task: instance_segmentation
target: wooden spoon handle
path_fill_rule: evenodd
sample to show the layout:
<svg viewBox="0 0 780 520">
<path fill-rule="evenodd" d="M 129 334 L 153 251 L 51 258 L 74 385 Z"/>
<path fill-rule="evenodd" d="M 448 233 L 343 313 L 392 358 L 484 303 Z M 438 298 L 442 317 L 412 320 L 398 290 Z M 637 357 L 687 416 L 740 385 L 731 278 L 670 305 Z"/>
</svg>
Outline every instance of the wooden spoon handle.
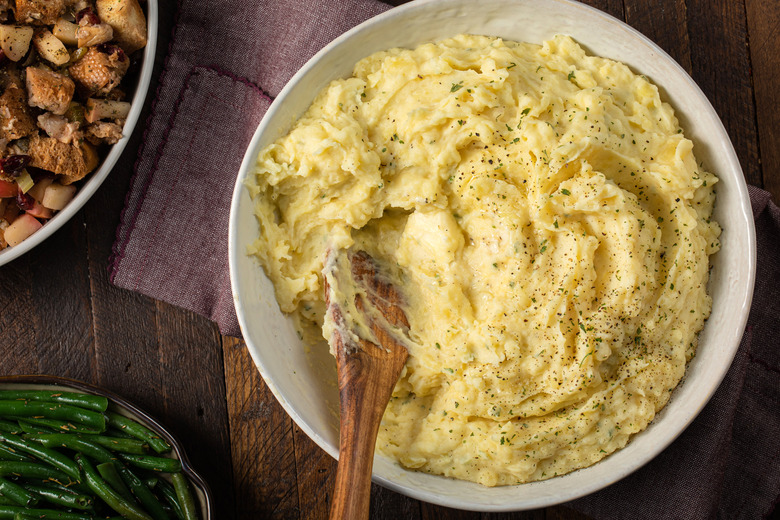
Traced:
<svg viewBox="0 0 780 520">
<path fill-rule="evenodd" d="M 340 402 L 340 453 L 333 500 L 330 513 L 330 520 L 357 519 L 367 519 L 369 512 L 371 480 L 375 442 L 383 413 L 406 359 L 406 349 L 400 349 L 395 355 L 365 341 L 360 350 L 345 356 L 339 372 Z"/>
</svg>

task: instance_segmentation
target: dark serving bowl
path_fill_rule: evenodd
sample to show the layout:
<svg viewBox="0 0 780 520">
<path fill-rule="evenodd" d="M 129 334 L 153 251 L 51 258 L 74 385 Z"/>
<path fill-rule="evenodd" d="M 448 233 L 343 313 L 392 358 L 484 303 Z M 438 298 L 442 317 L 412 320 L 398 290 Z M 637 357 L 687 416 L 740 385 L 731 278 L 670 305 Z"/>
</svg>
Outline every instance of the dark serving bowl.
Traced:
<svg viewBox="0 0 780 520">
<path fill-rule="evenodd" d="M 0 376 L 0 390 L 46 390 L 55 389 L 95 395 L 106 397 L 109 401 L 109 410 L 132 419 L 144 425 L 164 439 L 172 446 L 171 452 L 165 455 L 180 460 L 183 474 L 188 478 L 199 507 L 200 517 L 204 520 L 210 520 L 214 518 L 213 509 L 213 501 L 209 487 L 203 479 L 192 467 L 182 447 L 181 443 L 156 420 L 152 416 L 124 398 L 106 390 L 81 381 L 50 375 L 13 375 L 9 376 Z"/>
</svg>

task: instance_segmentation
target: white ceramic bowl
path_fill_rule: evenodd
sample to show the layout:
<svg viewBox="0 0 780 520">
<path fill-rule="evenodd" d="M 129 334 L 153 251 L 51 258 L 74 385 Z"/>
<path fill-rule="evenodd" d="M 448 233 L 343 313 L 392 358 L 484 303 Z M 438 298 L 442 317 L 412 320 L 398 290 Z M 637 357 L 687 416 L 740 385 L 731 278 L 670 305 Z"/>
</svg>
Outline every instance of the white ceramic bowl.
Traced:
<svg viewBox="0 0 780 520">
<path fill-rule="evenodd" d="M 123 137 L 115 144 L 111 146 L 108 153 L 99 166 L 97 170 L 88 175 L 83 183 L 79 183 L 80 187 L 74 198 L 67 205 L 44 224 L 42 228 L 18 245 L 0 250 L 0 266 L 12 261 L 34 248 L 59 229 L 83 207 L 108 176 L 124 150 L 132 134 L 143 107 L 152 75 L 158 30 L 158 7 L 157 0 L 146 0 L 146 12 L 148 36 L 148 41 L 143 50 L 142 65 L 137 77 L 137 83 L 133 85 L 122 84 L 124 88 L 132 91 L 131 108 L 123 128 Z"/>
<path fill-rule="evenodd" d="M 320 446 L 335 458 L 338 454 L 337 394 L 335 364 L 324 348 L 309 353 L 275 303 L 273 288 L 256 261 L 245 252 L 258 235 L 258 228 L 244 181 L 251 175 L 258 151 L 287 132 L 323 87 L 333 79 L 350 75 L 354 63 L 371 53 L 393 47 L 413 47 L 421 43 L 461 33 L 493 35 L 512 40 L 539 43 L 559 32 L 573 36 L 590 53 L 622 61 L 660 86 L 664 97 L 676 110 L 687 137 L 694 141 L 697 158 L 719 176 L 715 217 L 723 227 L 722 248 L 712 259 L 710 290 L 713 300 L 713 311 L 701 334 L 698 353 L 689 365 L 685 381 L 675 390 L 671 401 L 646 430 L 635 436 L 625 448 L 588 468 L 540 482 L 507 487 L 487 488 L 471 483 L 406 470 L 383 456 L 375 457 L 374 482 L 417 499 L 462 509 L 489 511 L 507 511 L 537 508 L 565 502 L 602 488 L 630 474 L 658 454 L 680 434 L 706 404 L 727 372 L 744 330 L 752 294 L 755 269 L 755 234 L 748 194 L 739 162 L 723 125 L 705 96 L 685 71 L 654 43 L 627 25 L 599 11 L 568 0 L 419 0 L 392 10 L 362 24 L 329 44 L 301 69 L 279 95 L 260 124 L 248 148 L 237 181 L 231 208 L 229 247 L 231 279 L 238 316 L 248 348 L 265 381 L 291 417 Z"/>
</svg>

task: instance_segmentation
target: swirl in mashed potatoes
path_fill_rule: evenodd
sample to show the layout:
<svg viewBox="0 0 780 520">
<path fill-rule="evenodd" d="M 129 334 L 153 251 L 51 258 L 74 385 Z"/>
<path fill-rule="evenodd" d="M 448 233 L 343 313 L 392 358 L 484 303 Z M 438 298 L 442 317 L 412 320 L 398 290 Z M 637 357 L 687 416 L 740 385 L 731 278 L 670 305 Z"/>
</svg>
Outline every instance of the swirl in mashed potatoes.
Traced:
<svg viewBox="0 0 780 520">
<path fill-rule="evenodd" d="M 405 296 L 410 328 L 409 360 L 384 415 L 376 448 L 405 467 L 496 486 L 544 479 L 589 466 L 623 446 L 653 420 L 683 376 L 712 303 L 706 291 L 710 256 L 718 249 L 719 226 L 711 219 L 716 177 L 701 168 L 673 112 L 654 85 L 619 62 L 587 55 L 573 39 L 562 35 L 538 45 L 465 35 L 409 50 L 395 49 L 368 56 L 355 66 L 353 77 L 330 83 L 290 132 L 260 153 L 251 189 L 261 234 L 252 250 L 273 282 L 281 309 L 295 316 L 304 337 L 321 340 L 324 309 L 321 271 L 327 248 L 362 248 L 386 265 Z"/>
</svg>

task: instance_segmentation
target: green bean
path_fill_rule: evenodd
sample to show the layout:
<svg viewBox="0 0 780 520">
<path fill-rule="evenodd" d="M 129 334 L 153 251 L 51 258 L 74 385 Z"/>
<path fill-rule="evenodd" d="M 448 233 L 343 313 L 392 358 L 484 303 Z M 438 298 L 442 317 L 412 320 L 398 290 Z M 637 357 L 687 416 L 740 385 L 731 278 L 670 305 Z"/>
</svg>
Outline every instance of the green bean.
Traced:
<svg viewBox="0 0 780 520">
<path fill-rule="evenodd" d="M 95 435 L 102 432 L 93 428 L 68 421 L 62 421 L 55 419 L 47 419 L 43 417 L 15 417 L 9 414 L 8 418 L 23 423 L 28 423 L 24 426 L 29 429 L 29 425 L 41 426 L 49 429 L 53 432 L 60 433 L 81 433 Z"/>
<path fill-rule="evenodd" d="M 47 433 L 56 433 L 58 430 L 51 428 L 51 426 L 46 426 L 33 423 L 23 419 L 18 420 L 19 429 L 24 433 L 38 434 Z"/>
<path fill-rule="evenodd" d="M 0 431 L 17 434 L 22 431 L 21 426 L 13 422 L 4 420 L 0 420 Z"/>
<path fill-rule="evenodd" d="M 149 514 L 156 520 L 170 520 L 170 516 L 166 513 L 157 497 L 153 494 L 150 488 L 137 476 L 129 469 L 123 465 L 118 464 L 117 469 L 124 482 L 128 485 L 134 495 L 146 509 Z"/>
<path fill-rule="evenodd" d="M 21 476 L 25 478 L 35 478 L 51 480 L 60 483 L 68 483 L 72 482 L 68 475 L 61 471 L 47 464 L 31 462 L 0 461 L 0 476 L 6 476 L 10 475 Z"/>
<path fill-rule="evenodd" d="M 74 450 L 82 453 L 87 456 L 96 460 L 101 463 L 116 460 L 116 457 L 109 451 L 101 446 L 80 437 L 69 434 L 61 433 L 53 434 L 31 435 L 26 435 L 25 438 L 39 443 L 48 448 L 62 447 Z"/>
<path fill-rule="evenodd" d="M 106 421 L 103 413 L 65 404 L 36 401 L 6 400 L 0 400 L 0 415 L 5 416 L 11 415 L 12 416 L 33 417 L 40 416 L 47 418 L 77 422 L 85 425 L 89 427 L 104 431 L 106 427 Z"/>
<path fill-rule="evenodd" d="M 26 461 L 30 462 L 34 460 L 33 459 L 21 453 L 17 452 L 10 447 L 0 443 L 0 460 L 13 461 Z"/>
<path fill-rule="evenodd" d="M 0 477 L 0 494 L 14 501 L 23 506 L 33 506 L 37 504 L 38 500 L 37 496 L 31 493 L 19 485 L 7 479 Z"/>
<path fill-rule="evenodd" d="M 60 505 L 65 507 L 85 510 L 91 508 L 93 503 L 93 498 L 87 495 L 74 493 L 69 491 L 63 491 L 57 488 L 49 486 L 42 486 L 30 484 L 24 484 L 23 487 L 29 491 L 39 496 L 44 500 L 55 505 Z"/>
<path fill-rule="evenodd" d="M 181 463 L 178 459 L 143 455 L 135 455 L 122 453 L 118 453 L 119 457 L 126 462 L 140 468 L 159 472 L 176 473 L 181 471 Z"/>
<path fill-rule="evenodd" d="M 181 506 L 186 520 L 197 520 L 198 518 L 196 505 L 186 476 L 181 473 L 173 473 L 171 476 L 178 500 Z"/>
<path fill-rule="evenodd" d="M 52 435 L 65 435 L 69 437 L 56 437 L 64 442 L 69 438 L 77 438 L 89 443 L 100 446 L 114 452 L 120 452 L 138 455 L 144 455 L 150 452 L 149 445 L 141 440 L 130 438 L 123 438 L 111 437 L 98 434 L 91 434 L 87 435 L 77 434 L 64 434 L 57 432 L 43 432 L 39 433 L 32 433 L 24 437 L 51 445 L 56 445 L 55 437 L 45 437 Z"/>
<path fill-rule="evenodd" d="M 119 452 L 140 455 L 144 455 L 150 453 L 149 445 L 143 441 L 132 438 L 120 438 L 101 435 L 90 435 L 87 440 L 96 444 L 98 444 L 107 449 L 114 452 Z"/>
<path fill-rule="evenodd" d="M 2 505 L 0 508 L 0 520 L 14 520 L 18 514 L 22 514 L 22 518 L 30 518 L 44 520 L 95 520 L 94 516 L 84 514 L 67 512 L 45 509 L 33 509 L 20 506 Z"/>
<path fill-rule="evenodd" d="M 52 419 L 40 417 L 28 417 L 6 416 L 8 419 L 12 419 L 18 421 L 22 421 L 31 424 L 45 427 L 57 432 L 69 432 L 91 434 L 95 434 L 102 433 L 102 430 L 98 430 L 81 424 L 70 421 L 65 421 L 56 419 Z"/>
<path fill-rule="evenodd" d="M 63 391 L 28 390 L 0 390 L 0 400 L 28 400 L 54 402 L 66 404 L 101 412 L 106 411 L 108 406 L 108 398 L 101 396 Z"/>
<path fill-rule="evenodd" d="M 161 479 L 152 475 L 147 475 L 149 476 L 144 476 L 142 480 L 145 485 L 150 489 L 154 489 L 159 481 Z"/>
<path fill-rule="evenodd" d="M 146 442 L 158 453 L 165 453 L 171 450 L 171 446 L 161 437 L 146 427 L 134 420 L 116 413 L 108 411 L 108 425 L 125 432 L 130 435 Z"/>
<path fill-rule="evenodd" d="M 159 492 L 171 507 L 178 520 L 187 520 L 174 488 L 169 482 L 163 479 L 160 479 L 156 487 Z"/>
<path fill-rule="evenodd" d="M 148 515 L 142 511 L 135 505 L 125 500 L 115 491 L 109 487 L 106 483 L 99 475 L 87 458 L 80 454 L 77 454 L 76 459 L 84 473 L 86 482 L 90 489 L 119 514 L 130 520 L 154 520 Z"/>
<path fill-rule="evenodd" d="M 47 448 L 39 444 L 32 443 L 16 435 L 0 432 L 0 441 L 12 447 L 30 454 L 47 463 L 61 470 L 75 480 L 79 480 L 79 470 L 78 466 L 73 460 L 59 452 Z"/>
<path fill-rule="evenodd" d="M 96 466 L 97 471 L 106 482 L 112 486 L 114 490 L 124 497 L 126 500 L 133 501 L 134 497 L 130 490 L 120 476 L 114 463 L 114 462 L 109 461 L 101 463 Z"/>
<path fill-rule="evenodd" d="M 129 434 L 125 431 L 121 429 L 117 428 L 113 428 L 109 426 L 104 433 L 108 436 L 118 438 L 133 439 L 137 438 Z"/>
<path fill-rule="evenodd" d="M 91 490 L 86 485 L 81 483 L 81 481 L 75 482 L 71 481 L 66 483 L 62 483 L 51 479 L 39 479 L 24 477 L 21 481 L 24 486 L 29 485 L 45 487 L 61 493 L 66 493 L 76 495 L 87 495 L 91 496 Z"/>
</svg>

